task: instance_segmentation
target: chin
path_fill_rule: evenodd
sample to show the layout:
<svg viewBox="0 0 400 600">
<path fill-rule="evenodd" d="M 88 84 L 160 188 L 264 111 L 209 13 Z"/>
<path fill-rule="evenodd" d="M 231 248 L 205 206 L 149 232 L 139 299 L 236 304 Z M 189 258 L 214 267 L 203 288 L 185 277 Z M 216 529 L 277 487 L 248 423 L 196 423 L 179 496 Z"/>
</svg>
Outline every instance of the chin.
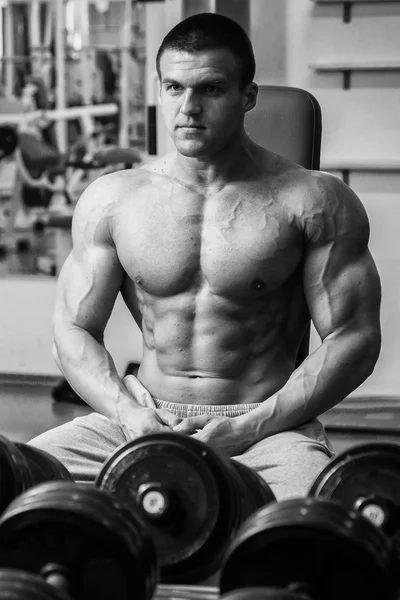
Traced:
<svg viewBox="0 0 400 600">
<path fill-rule="evenodd" d="M 202 144 L 184 143 L 180 141 L 174 144 L 180 154 L 186 157 L 197 158 L 204 156 L 208 156 L 213 153 L 213 150 L 209 147 Z"/>
</svg>

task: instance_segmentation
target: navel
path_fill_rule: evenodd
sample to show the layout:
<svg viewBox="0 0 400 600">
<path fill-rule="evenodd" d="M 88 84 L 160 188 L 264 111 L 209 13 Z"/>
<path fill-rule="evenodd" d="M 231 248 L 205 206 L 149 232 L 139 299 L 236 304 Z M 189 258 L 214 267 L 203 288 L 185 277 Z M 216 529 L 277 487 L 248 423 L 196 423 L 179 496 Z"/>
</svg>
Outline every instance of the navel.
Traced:
<svg viewBox="0 0 400 600">
<path fill-rule="evenodd" d="M 258 279 L 255 279 L 252 283 L 253 290 L 254 289 L 258 291 L 262 291 L 264 289 L 265 285 L 265 284 L 262 280 Z"/>
</svg>

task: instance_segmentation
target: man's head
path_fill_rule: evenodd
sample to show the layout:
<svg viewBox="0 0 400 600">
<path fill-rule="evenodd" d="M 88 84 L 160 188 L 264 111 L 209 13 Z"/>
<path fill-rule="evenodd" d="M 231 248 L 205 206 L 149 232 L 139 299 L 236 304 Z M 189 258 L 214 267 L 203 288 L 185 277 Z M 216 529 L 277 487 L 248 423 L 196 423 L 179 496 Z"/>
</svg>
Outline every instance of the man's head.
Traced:
<svg viewBox="0 0 400 600">
<path fill-rule="evenodd" d="M 256 102 L 257 87 L 253 80 L 255 72 L 255 60 L 251 43 L 245 31 L 234 21 L 221 15 L 210 13 L 203 13 L 188 18 L 174 27 L 163 40 L 157 55 L 157 69 L 160 81 L 160 97 L 166 126 L 177 148 L 183 155 L 197 157 L 213 154 L 224 147 L 243 127 L 244 114 L 253 108 Z"/>
<path fill-rule="evenodd" d="M 160 64 L 163 53 L 167 50 L 188 53 L 197 53 L 209 50 L 215 50 L 224 47 L 230 50 L 238 62 L 239 74 L 239 85 L 241 89 L 253 81 L 256 67 L 254 54 L 251 42 L 243 28 L 233 20 L 222 15 L 211 13 L 201 13 L 190 17 L 177 24 L 165 37 L 157 53 L 156 62 L 157 73 L 161 82 L 161 75 Z"/>
</svg>

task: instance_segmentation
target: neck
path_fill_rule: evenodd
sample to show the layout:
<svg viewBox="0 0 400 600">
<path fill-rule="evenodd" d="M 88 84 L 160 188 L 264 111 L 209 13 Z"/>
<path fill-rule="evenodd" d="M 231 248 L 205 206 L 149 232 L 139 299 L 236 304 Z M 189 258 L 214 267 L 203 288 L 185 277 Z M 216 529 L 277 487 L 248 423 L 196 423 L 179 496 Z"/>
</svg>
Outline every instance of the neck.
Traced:
<svg viewBox="0 0 400 600">
<path fill-rule="evenodd" d="M 252 154 L 252 148 L 253 144 L 244 132 L 241 136 L 233 140 L 228 144 L 216 152 L 211 155 L 196 157 L 188 157 L 177 152 L 173 167 L 173 172 L 174 176 L 198 187 L 203 188 L 207 188 L 211 186 L 222 186 L 241 175 L 246 174 L 253 163 Z"/>
</svg>

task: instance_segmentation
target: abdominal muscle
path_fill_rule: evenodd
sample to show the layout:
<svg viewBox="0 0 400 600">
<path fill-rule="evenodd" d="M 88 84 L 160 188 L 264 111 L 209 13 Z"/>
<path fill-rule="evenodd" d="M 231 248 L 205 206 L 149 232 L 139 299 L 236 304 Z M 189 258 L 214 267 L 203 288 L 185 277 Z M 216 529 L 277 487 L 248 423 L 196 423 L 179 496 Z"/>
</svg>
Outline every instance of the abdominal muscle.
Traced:
<svg viewBox="0 0 400 600">
<path fill-rule="evenodd" d="M 287 321 L 283 314 L 257 317 L 258 310 L 241 309 L 235 311 L 237 315 L 215 315 L 212 310 L 205 314 L 187 317 L 184 312 L 154 306 L 146 308 L 142 324 L 143 338 L 143 357 L 137 377 L 154 397 L 166 401 L 189 404 L 219 405 L 256 403 L 264 401 L 284 385 L 294 369 L 298 340 L 289 340 L 284 325 Z"/>
</svg>

